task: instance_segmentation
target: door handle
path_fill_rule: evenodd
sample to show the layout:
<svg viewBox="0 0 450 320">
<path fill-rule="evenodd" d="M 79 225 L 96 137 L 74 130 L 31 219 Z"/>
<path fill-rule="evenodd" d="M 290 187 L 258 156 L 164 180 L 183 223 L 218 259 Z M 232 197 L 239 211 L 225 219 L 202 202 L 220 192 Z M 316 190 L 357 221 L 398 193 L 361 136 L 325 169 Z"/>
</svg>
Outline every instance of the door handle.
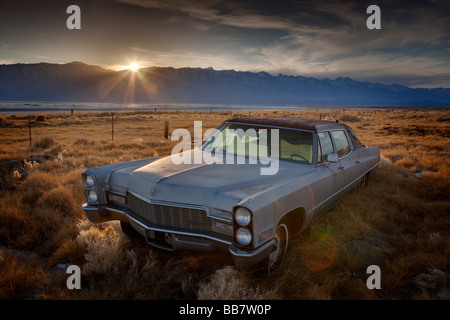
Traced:
<svg viewBox="0 0 450 320">
<path fill-rule="evenodd" d="M 339 166 L 338 169 L 341 170 L 345 168 L 343 166 Z"/>
<path fill-rule="evenodd" d="M 356 159 L 355 164 L 359 164 L 360 162 L 361 161 L 357 160 Z"/>
</svg>

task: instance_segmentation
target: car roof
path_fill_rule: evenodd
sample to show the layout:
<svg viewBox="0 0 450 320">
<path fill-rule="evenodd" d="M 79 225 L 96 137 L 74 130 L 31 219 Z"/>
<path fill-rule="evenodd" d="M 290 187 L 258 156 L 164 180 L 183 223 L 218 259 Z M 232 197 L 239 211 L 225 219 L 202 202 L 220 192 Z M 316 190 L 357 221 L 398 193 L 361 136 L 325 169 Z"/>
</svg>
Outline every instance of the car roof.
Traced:
<svg viewBox="0 0 450 320">
<path fill-rule="evenodd" d="M 310 118 L 290 117 L 242 117 L 238 118 L 233 118 L 226 121 L 227 122 L 241 123 L 261 125 L 282 127 L 299 129 L 313 131 L 320 131 L 336 129 L 350 129 L 347 125 L 341 123 L 330 121 L 314 119 Z"/>
</svg>

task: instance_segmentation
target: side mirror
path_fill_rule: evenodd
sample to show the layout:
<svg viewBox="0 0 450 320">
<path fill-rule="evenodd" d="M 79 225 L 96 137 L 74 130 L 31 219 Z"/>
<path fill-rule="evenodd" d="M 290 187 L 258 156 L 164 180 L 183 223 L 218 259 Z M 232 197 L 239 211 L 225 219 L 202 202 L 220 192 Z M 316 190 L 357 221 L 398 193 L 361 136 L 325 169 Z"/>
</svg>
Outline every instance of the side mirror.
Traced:
<svg viewBox="0 0 450 320">
<path fill-rule="evenodd" d="M 338 161 L 338 154 L 328 154 L 326 157 L 326 161 L 332 163 L 337 163 Z"/>
</svg>

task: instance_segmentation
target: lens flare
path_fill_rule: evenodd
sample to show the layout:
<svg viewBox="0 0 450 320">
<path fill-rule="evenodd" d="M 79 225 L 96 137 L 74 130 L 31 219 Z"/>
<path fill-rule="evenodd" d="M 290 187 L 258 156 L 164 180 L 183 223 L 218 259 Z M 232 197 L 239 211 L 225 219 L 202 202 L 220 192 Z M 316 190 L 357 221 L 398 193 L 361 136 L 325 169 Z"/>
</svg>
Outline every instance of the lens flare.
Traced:
<svg viewBox="0 0 450 320">
<path fill-rule="evenodd" d="M 337 257 L 338 251 L 338 245 L 335 239 L 329 234 L 325 232 L 320 232 L 312 234 L 302 245 L 300 252 L 301 259 L 304 265 L 313 271 L 317 271 L 324 270 L 328 268 L 333 265 Z"/>
</svg>

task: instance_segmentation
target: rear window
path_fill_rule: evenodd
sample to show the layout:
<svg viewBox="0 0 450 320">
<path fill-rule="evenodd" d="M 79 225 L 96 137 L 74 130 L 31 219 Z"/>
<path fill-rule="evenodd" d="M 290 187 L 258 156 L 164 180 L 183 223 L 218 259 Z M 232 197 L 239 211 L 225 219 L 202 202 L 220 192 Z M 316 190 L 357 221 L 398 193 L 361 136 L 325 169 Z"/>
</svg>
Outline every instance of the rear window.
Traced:
<svg viewBox="0 0 450 320">
<path fill-rule="evenodd" d="M 331 134 L 333 137 L 334 142 L 336 147 L 336 152 L 340 158 L 341 157 L 344 156 L 350 152 L 350 148 L 349 143 L 347 139 L 347 137 L 344 131 L 340 131 L 332 131 Z"/>
<path fill-rule="evenodd" d="M 334 153 L 332 142 L 328 132 L 320 132 L 322 133 L 318 133 L 319 141 L 320 145 L 318 149 L 318 163 L 321 163 L 326 161 L 326 155 Z"/>
</svg>

